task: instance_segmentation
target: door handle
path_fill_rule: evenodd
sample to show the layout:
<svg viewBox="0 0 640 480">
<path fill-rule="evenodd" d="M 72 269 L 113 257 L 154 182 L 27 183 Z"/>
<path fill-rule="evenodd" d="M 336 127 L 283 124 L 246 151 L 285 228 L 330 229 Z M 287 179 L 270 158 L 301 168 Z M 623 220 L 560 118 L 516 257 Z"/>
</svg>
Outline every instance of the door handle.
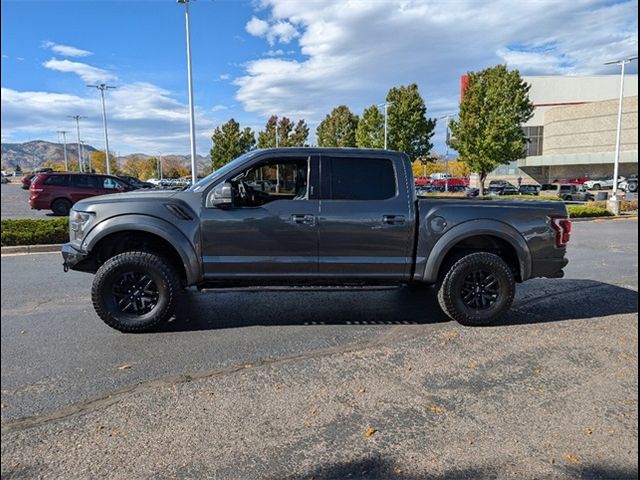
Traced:
<svg viewBox="0 0 640 480">
<path fill-rule="evenodd" d="M 405 223 L 405 217 L 401 215 L 384 215 L 382 219 L 382 223 L 384 224 L 391 225 L 401 225 Z"/>
<path fill-rule="evenodd" d="M 291 221 L 294 223 L 298 224 L 311 225 L 315 225 L 315 217 L 314 215 L 306 214 L 292 214 L 291 217 Z"/>
</svg>

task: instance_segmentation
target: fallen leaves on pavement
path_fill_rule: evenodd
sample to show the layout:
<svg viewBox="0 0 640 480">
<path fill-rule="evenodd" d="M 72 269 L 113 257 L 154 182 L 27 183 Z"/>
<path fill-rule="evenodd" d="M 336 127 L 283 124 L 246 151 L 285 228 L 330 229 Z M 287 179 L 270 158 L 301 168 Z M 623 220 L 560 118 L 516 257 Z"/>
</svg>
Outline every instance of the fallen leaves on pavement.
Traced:
<svg viewBox="0 0 640 480">
<path fill-rule="evenodd" d="M 430 410 L 432 413 L 439 414 L 443 414 L 445 411 L 446 410 L 442 407 L 436 405 L 432 405 L 430 406 Z"/>
<path fill-rule="evenodd" d="M 0 403 L 0 408 L 3 409 L 7 408 L 8 406 L 8 404 L 4 403 Z"/>
<path fill-rule="evenodd" d="M 128 364 L 125 364 L 115 367 L 119 370 L 124 370 L 132 368 L 130 367 L 132 366 Z"/>
<path fill-rule="evenodd" d="M 378 430 L 372 427 L 369 427 L 365 432 L 365 437 L 370 437 L 374 435 L 377 431 Z"/>
<path fill-rule="evenodd" d="M 572 453 L 565 452 L 564 455 L 564 457 L 568 460 L 573 463 L 580 463 L 579 459 L 574 455 L 570 454 Z"/>
</svg>

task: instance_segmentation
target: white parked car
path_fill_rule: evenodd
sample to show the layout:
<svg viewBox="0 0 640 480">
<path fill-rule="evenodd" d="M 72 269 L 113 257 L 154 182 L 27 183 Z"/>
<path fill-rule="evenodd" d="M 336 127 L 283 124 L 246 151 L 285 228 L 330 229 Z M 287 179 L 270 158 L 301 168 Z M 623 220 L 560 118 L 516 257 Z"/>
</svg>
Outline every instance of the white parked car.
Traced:
<svg viewBox="0 0 640 480">
<path fill-rule="evenodd" d="M 613 177 L 611 176 L 601 178 L 589 180 L 584 183 L 584 187 L 589 190 L 594 190 L 609 189 L 613 188 Z M 624 181 L 624 177 L 619 177 L 618 182 Z"/>
</svg>

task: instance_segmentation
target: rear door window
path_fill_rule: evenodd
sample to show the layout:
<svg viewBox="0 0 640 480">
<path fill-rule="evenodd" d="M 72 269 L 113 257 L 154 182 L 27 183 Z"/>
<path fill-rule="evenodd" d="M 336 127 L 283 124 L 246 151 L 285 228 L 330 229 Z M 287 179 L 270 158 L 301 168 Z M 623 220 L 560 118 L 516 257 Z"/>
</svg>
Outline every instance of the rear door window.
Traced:
<svg viewBox="0 0 640 480">
<path fill-rule="evenodd" d="M 42 184 L 49 186 L 60 186 L 60 187 L 69 185 L 69 175 L 49 175 L 44 180 Z"/>
<path fill-rule="evenodd" d="M 92 175 L 74 175 L 71 182 L 74 187 L 81 188 L 90 188 L 94 189 L 98 188 L 98 185 L 96 177 Z"/>
<path fill-rule="evenodd" d="M 331 175 L 329 183 L 330 187 L 329 198 L 333 200 L 386 200 L 396 196 L 396 178 L 393 164 L 390 159 L 372 158 L 340 158 L 336 157 L 331 159 Z"/>
</svg>

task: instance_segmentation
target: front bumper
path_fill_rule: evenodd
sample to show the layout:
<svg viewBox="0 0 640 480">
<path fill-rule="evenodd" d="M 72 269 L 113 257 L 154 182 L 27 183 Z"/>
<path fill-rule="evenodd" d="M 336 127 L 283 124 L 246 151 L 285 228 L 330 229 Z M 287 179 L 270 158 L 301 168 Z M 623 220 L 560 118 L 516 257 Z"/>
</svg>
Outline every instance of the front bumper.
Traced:
<svg viewBox="0 0 640 480">
<path fill-rule="evenodd" d="M 88 253 L 78 250 L 70 243 L 66 243 L 62 245 L 61 251 L 63 258 L 63 267 L 66 272 L 68 269 L 77 270 L 83 270 L 82 265 L 85 264 L 88 257 Z"/>
</svg>

